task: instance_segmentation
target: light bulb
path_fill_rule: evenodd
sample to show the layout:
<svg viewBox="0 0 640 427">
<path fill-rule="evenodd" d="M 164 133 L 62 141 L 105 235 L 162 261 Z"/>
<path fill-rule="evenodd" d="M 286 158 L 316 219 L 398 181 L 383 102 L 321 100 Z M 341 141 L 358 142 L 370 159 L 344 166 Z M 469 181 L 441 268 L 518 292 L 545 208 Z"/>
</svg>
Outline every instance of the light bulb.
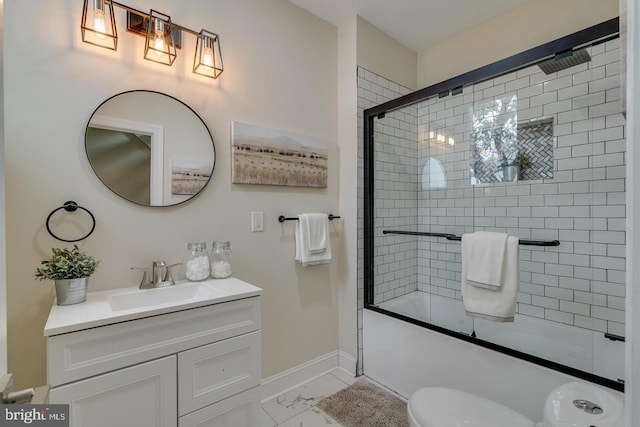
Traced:
<svg viewBox="0 0 640 427">
<path fill-rule="evenodd" d="M 450 137 L 448 140 L 449 145 L 453 145 L 452 146 L 456 143 L 455 142 L 454 138 Z"/>
<path fill-rule="evenodd" d="M 154 47 L 156 50 L 154 51 L 156 55 L 160 56 L 164 55 L 164 49 L 165 47 L 163 35 L 160 33 L 156 32 L 154 39 Z"/>
<path fill-rule="evenodd" d="M 213 65 L 213 50 L 210 48 L 207 48 L 203 49 L 203 64 L 207 66 L 212 67 Z"/>
<path fill-rule="evenodd" d="M 104 11 L 99 9 L 94 9 L 94 29 L 96 32 L 96 37 L 100 39 L 104 39 L 107 37 L 103 34 L 106 33 L 106 28 L 104 16 Z"/>
<path fill-rule="evenodd" d="M 154 24 L 154 40 L 153 38 L 154 53 L 159 56 L 163 56 L 165 54 L 164 49 L 165 51 L 164 32 L 164 25 L 161 20 L 156 18 Z"/>
</svg>

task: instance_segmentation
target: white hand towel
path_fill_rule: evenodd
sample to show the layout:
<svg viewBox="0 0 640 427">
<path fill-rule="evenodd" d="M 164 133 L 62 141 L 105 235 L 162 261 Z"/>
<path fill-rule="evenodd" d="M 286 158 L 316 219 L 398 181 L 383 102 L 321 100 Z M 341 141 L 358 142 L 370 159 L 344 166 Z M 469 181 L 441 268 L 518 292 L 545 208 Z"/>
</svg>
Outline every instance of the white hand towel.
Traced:
<svg viewBox="0 0 640 427">
<path fill-rule="evenodd" d="M 330 264 L 332 259 L 329 235 L 328 215 L 324 214 L 299 214 L 295 231 L 296 249 L 296 253 L 295 260 L 300 262 L 304 267 L 313 265 L 326 264 Z M 310 221 L 314 222 L 319 221 L 324 222 L 324 226 L 316 226 L 314 223 L 310 225 Z M 313 246 L 317 252 L 311 252 L 312 242 L 310 231 L 313 230 Z M 324 250 L 320 252 L 319 248 L 323 245 L 317 241 L 324 241 Z M 325 233 L 320 233 L 323 229 Z"/>
<path fill-rule="evenodd" d="M 469 234 L 463 234 L 462 239 L 462 265 L 461 288 L 466 314 L 473 317 L 502 322 L 513 322 L 516 308 L 516 299 L 520 284 L 519 253 L 519 238 L 512 236 L 508 236 L 504 265 L 504 271 L 502 285 L 499 290 L 491 290 L 471 285 L 467 280 L 471 250 L 471 242 L 475 238 Z"/>
<path fill-rule="evenodd" d="M 466 278 L 471 285 L 499 291 L 503 281 L 505 252 L 506 250 L 508 234 L 503 233 L 487 232 L 480 231 L 474 233 L 471 242 L 471 246 L 470 257 L 468 258 L 469 266 Z"/>
<path fill-rule="evenodd" d="M 309 242 L 309 253 L 314 254 L 319 253 L 323 253 L 326 251 L 329 229 L 328 214 L 309 213 L 311 214 L 304 214 L 306 221 L 308 230 Z"/>
</svg>

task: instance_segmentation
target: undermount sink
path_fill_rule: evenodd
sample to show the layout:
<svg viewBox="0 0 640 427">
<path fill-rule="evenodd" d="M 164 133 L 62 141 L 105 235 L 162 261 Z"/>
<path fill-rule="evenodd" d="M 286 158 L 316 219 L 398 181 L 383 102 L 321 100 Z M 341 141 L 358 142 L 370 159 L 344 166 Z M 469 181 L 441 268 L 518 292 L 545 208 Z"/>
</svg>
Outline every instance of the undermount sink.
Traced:
<svg viewBox="0 0 640 427">
<path fill-rule="evenodd" d="M 206 293 L 214 296 L 216 292 L 214 288 L 206 283 L 188 283 L 184 284 L 156 288 L 130 291 L 112 294 L 108 298 L 112 310 L 117 311 L 135 309 L 151 306 L 187 301 L 195 298 L 198 294 Z"/>
</svg>

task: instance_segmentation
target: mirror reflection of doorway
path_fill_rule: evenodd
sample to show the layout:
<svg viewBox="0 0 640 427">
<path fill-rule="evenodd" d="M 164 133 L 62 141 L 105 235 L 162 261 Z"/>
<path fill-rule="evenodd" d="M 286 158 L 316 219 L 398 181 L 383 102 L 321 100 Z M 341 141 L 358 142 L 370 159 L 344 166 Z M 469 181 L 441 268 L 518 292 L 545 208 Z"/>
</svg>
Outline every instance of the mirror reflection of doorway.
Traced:
<svg viewBox="0 0 640 427">
<path fill-rule="evenodd" d="M 163 126 L 137 122 L 132 122 L 105 116 L 94 116 L 91 120 L 87 129 L 86 148 L 89 159 L 96 173 L 100 176 L 102 180 L 110 183 L 113 191 L 125 198 L 140 204 L 149 205 L 162 205 L 163 191 Z"/>
</svg>

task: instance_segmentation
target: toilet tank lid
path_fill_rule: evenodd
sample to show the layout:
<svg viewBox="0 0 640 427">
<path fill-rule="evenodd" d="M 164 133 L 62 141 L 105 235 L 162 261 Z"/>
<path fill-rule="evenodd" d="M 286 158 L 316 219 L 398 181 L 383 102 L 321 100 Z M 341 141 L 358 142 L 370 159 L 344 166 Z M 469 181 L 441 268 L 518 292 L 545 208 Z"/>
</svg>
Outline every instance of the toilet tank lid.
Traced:
<svg viewBox="0 0 640 427">
<path fill-rule="evenodd" d="M 476 395 L 459 390 L 440 387 L 426 387 L 417 391 L 411 396 L 408 406 L 409 415 L 422 427 L 443 427 L 461 425 L 472 425 L 476 427 L 535 427 L 535 423 L 516 411 L 498 403 Z"/>
</svg>

